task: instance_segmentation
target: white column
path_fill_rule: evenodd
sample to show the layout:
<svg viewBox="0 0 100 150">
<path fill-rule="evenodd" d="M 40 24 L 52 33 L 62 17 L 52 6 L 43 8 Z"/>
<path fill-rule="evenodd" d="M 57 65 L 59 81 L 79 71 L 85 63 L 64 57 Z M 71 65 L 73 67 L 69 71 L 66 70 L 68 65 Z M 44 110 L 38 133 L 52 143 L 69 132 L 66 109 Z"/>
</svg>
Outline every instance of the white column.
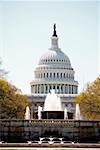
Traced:
<svg viewBox="0 0 100 150">
<path fill-rule="evenodd" d="M 55 93 L 57 92 L 56 88 L 57 89 L 55 84 Z"/>
<path fill-rule="evenodd" d="M 41 93 L 43 93 L 43 85 L 41 83 Z"/>
<path fill-rule="evenodd" d="M 38 85 L 36 85 L 36 94 L 38 91 Z"/>
<path fill-rule="evenodd" d="M 72 84 L 72 94 L 74 94 L 74 86 Z"/>
<path fill-rule="evenodd" d="M 63 86 L 61 84 L 61 93 L 62 95 Z"/>
<path fill-rule="evenodd" d="M 33 93 L 36 93 L 36 85 L 33 87 L 35 88 L 35 92 Z"/>
<path fill-rule="evenodd" d="M 47 93 L 49 93 L 49 85 L 47 85 Z"/>
<path fill-rule="evenodd" d="M 61 95 L 61 85 L 59 85 L 59 92 Z"/>
<path fill-rule="evenodd" d="M 50 91 L 52 88 L 51 83 L 50 85 Z"/>
<path fill-rule="evenodd" d="M 40 94 L 42 91 L 42 87 L 40 83 Z"/>
<path fill-rule="evenodd" d="M 33 93 L 35 93 L 35 86 L 33 84 L 32 89 L 33 87 L 32 92 Z"/>
<path fill-rule="evenodd" d="M 51 85 L 51 89 L 53 89 L 53 85 Z"/>
<path fill-rule="evenodd" d="M 64 95 L 66 90 L 66 85 L 64 83 Z"/>
<path fill-rule="evenodd" d="M 66 83 L 66 94 L 68 94 L 68 85 Z"/>
<path fill-rule="evenodd" d="M 67 85 L 67 90 L 69 95 L 69 85 Z"/>
<path fill-rule="evenodd" d="M 39 86 L 38 90 L 39 89 L 38 93 L 40 93 L 40 85 L 37 86 Z"/>
<path fill-rule="evenodd" d="M 46 93 L 46 85 L 44 85 L 44 93 Z"/>
<path fill-rule="evenodd" d="M 65 95 L 66 93 L 66 83 L 65 85 Z"/>
<path fill-rule="evenodd" d="M 42 92 L 44 93 L 44 85 L 42 85 L 42 89 L 43 91 Z"/>
<path fill-rule="evenodd" d="M 39 85 L 37 85 L 37 94 L 39 91 Z"/>
<path fill-rule="evenodd" d="M 35 94 L 36 92 L 36 84 L 35 86 Z"/>
<path fill-rule="evenodd" d="M 62 93 L 64 93 L 64 85 L 62 83 Z"/>
<path fill-rule="evenodd" d="M 78 91 L 78 87 L 76 85 L 76 94 Z"/>
<path fill-rule="evenodd" d="M 65 95 L 65 83 L 63 86 L 63 92 Z"/>
<path fill-rule="evenodd" d="M 35 87 L 34 85 L 33 92 L 34 94 L 35 92 Z"/>
<path fill-rule="evenodd" d="M 39 86 L 39 93 L 41 93 L 41 83 Z"/>
<path fill-rule="evenodd" d="M 38 94 L 39 92 L 39 86 L 41 85 L 38 85 Z"/>
<path fill-rule="evenodd" d="M 36 85 L 34 86 L 35 88 L 35 94 L 36 92 Z"/>
<path fill-rule="evenodd" d="M 43 93 L 45 93 L 45 85 L 43 85 Z"/>
<path fill-rule="evenodd" d="M 43 93 L 43 85 L 41 85 L 41 93 Z"/>
<path fill-rule="evenodd" d="M 33 85 L 31 85 L 31 93 L 33 93 Z"/>
<path fill-rule="evenodd" d="M 70 92 L 72 95 L 72 85 L 70 86 L 71 92 Z"/>
<path fill-rule="evenodd" d="M 74 84 L 73 87 L 73 94 L 75 94 L 74 89 Z"/>
</svg>

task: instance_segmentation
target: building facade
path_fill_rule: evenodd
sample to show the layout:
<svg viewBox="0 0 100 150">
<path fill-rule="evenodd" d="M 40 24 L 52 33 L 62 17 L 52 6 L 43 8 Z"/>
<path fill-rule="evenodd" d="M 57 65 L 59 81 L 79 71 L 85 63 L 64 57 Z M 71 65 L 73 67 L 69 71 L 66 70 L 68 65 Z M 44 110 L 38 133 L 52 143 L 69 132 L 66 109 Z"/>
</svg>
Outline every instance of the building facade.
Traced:
<svg viewBox="0 0 100 150">
<path fill-rule="evenodd" d="M 44 107 L 44 102 L 47 94 L 49 93 L 51 89 L 54 89 L 56 94 L 60 97 L 62 104 L 63 110 L 66 106 L 70 115 L 68 116 L 72 118 L 75 116 L 73 115 L 75 110 L 74 97 L 77 95 L 78 91 L 78 82 L 74 80 L 74 76 L 75 72 L 71 65 L 70 59 L 69 59 L 67 55 L 63 53 L 63 51 L 59 48 L 58 43 L 58 39 L 59 39 L 56 32 L 56 26 L 54 23 L 54 29 L 53 34 L 51 38 L 51 48 L 48 49 L 46 53 L 42 56 L 41 57 L 37 66 L 34 72 L 34 79 L 31 83 L 31 94 L 29 97 L 29 98 L 31 105 L 31 118 L 33 115 L 34 111 L 36 111 L 39 105 L 40 106 Z"/>
</svg>

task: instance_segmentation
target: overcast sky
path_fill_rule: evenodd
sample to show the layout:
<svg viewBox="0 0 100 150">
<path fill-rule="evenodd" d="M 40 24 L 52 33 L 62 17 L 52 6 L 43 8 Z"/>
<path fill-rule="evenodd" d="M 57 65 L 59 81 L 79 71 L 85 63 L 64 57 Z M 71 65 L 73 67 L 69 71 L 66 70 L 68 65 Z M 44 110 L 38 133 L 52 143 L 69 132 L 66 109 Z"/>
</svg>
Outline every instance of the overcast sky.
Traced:
<svg viewBox="0 0 100 150">
<path fill-rule="evenodd" d="M 41 55 L 45 53 L 50 46 L 51 41 L 49 40 L 52 35 L 53 29 L 53 24 L 56 23 L 56 27 L 59 38 L 59 46 L 62 50 L 70 59 L 72 66 L 75 71 L 75 78 L 79 83 L 79 92 L 85 87 L 87 82 L 91 82 L 95 80 L 99 75 L 100 70 L 99 59 L 100 59 L 99 46 L 99 1 L 93 0 L 95 1 L 88 1 L 52 1 L 51 2 L 47 1 L 36 1 L 38 2 L 32 1 L 0 1 L 0 55 L 2 59 L 3 63 L 3 67 L 9 72 L 7 79 L 13 84 L 17 87 L 22 90 L 22 92 L 27 94 L 30 93 L 30 83 L 34 77 L 33 73 Z"/>
</svg>

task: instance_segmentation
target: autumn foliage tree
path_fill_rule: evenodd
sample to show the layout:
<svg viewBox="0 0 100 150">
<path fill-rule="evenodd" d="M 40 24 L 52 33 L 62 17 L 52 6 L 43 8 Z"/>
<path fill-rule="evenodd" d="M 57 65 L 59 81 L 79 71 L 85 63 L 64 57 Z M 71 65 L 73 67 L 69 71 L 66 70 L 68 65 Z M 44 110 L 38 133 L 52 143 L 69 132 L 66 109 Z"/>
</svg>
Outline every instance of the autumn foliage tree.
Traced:
<svg viewBox="0 0 100 150">
<path fill-rule="evenodd" d="M 98 119 L 100 120 L 100 77 L 98 77 L 94 82 L 89 85 L 88 86 L 86 90 L 82 92 L 79 96 L 76 97 L 76 103 L 79 103 L 80 104 L 80 108 L 82 113 L 84 117 L 90 120 L 95 119 L 93 120 Z"/>
<path fill-rule="evenodd" d="M 15 118 L 22 119 L 24 118 L 25 110 L 25 109 L 28 104 L 27 97 L 23 95 L 18 93 L 17 91 L 18 91 L 16 87 L 12 85 L 8 82 L 6 80 L 0 79 L 0 118 L 4 118 L 8 119 Z"/>
</svg>

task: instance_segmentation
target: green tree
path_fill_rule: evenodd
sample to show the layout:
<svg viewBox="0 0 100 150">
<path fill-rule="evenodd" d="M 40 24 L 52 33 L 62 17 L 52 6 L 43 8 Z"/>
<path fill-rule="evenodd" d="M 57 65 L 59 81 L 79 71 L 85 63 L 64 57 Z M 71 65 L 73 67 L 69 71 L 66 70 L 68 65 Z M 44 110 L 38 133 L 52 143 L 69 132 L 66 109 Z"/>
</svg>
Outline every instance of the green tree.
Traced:
<svg viewBox="0 0 100 150">
<path fill-rule="evenodd" d="M 80 104 L 80 108 L 82 113 L 84 117 L 90 120 L 95 119 L 100 119 L 100 78 L 98 77 L 94 82 L 89 85 L 88 86 L 86 90 L 82 92 L 79 96 L 76 97 L 76 103 L 79 103 Z"/>
<path fill-rule="evenodd" d="M 24 117 L 25 109 L 28 104 L 28 101 L 26 96 L 19 94 L 18 95 L 17 88 L 9 83 L 5 80 L 1 80 L 0 78 L 0 118 L 14 118 L 23 119 Z"/>
</svg>

